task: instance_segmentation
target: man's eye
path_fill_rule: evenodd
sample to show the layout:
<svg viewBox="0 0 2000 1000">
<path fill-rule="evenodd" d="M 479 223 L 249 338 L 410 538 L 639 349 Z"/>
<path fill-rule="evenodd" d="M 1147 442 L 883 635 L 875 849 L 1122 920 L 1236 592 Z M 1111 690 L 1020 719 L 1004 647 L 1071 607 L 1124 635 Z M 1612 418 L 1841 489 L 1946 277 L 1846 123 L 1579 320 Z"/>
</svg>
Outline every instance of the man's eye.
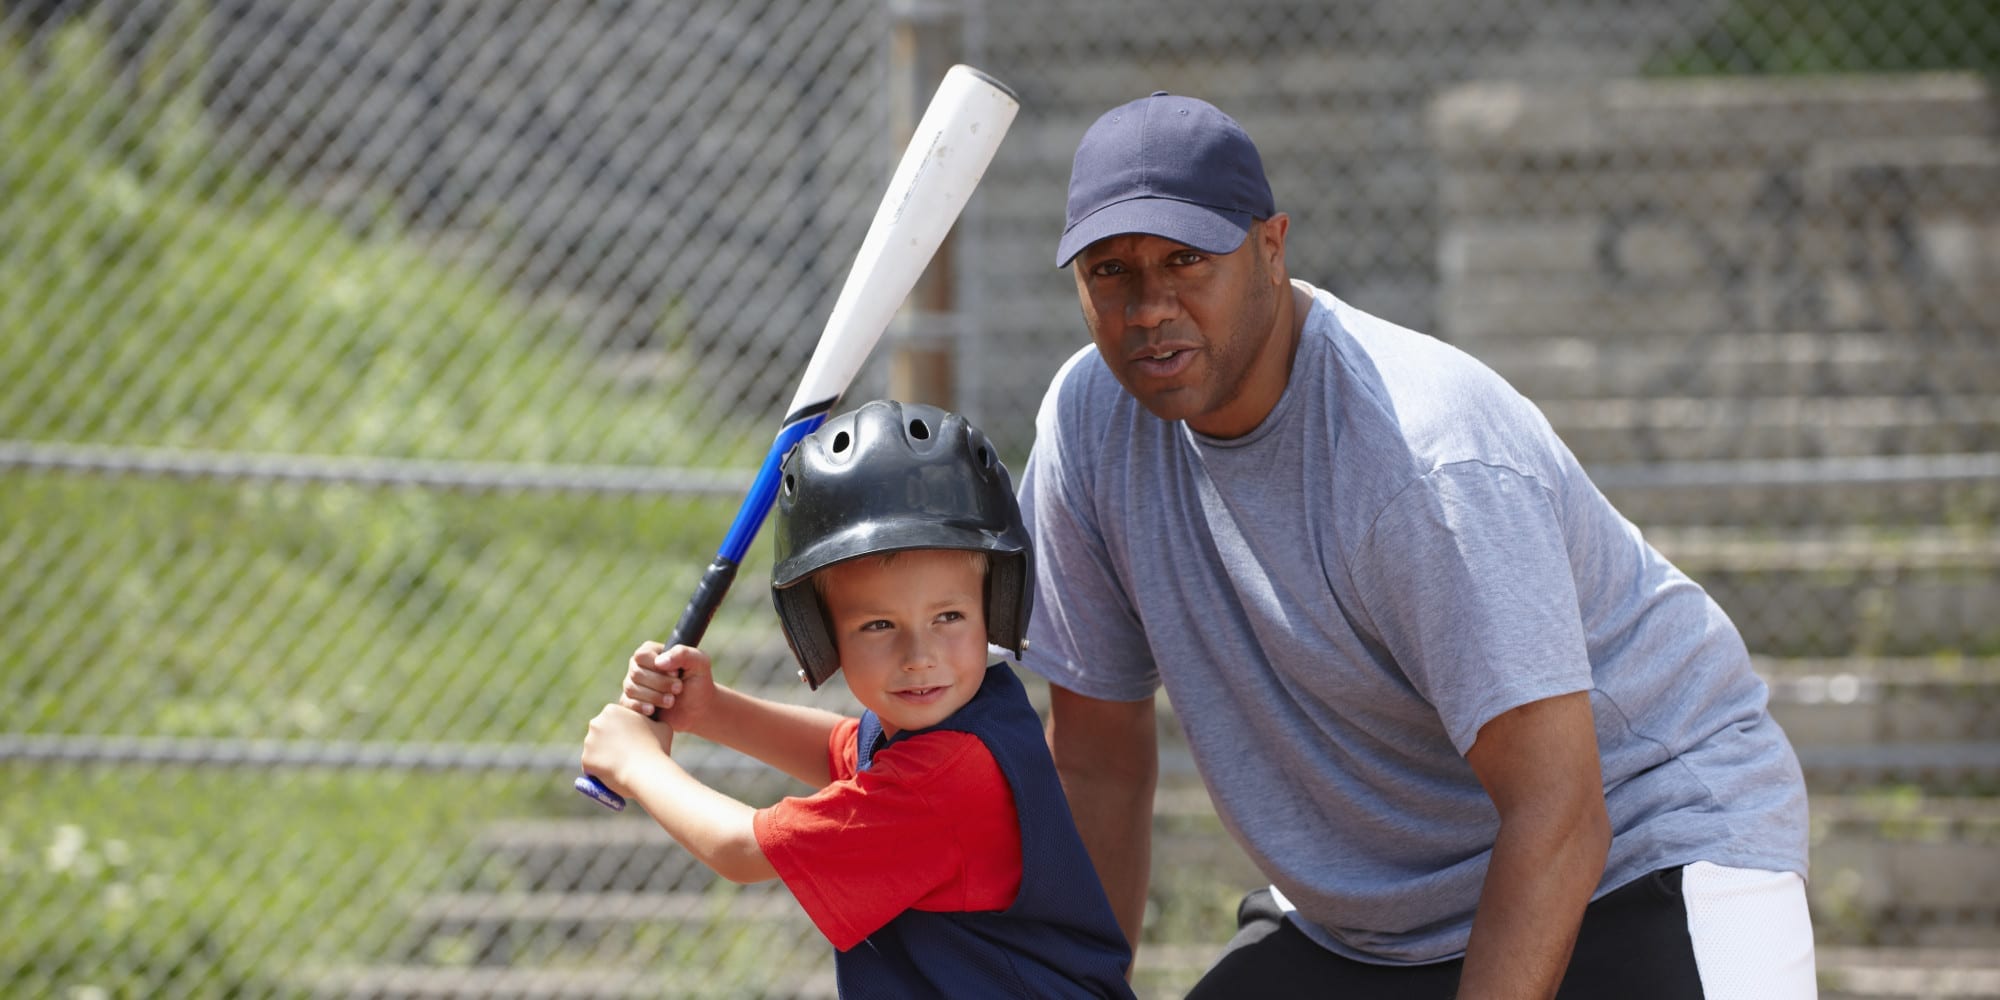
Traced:
<svg viewBox="0 0 2000 1000">
<path fill-rule="evenodd" d="M 1114 261 L 1107 261 L 1093 266 L 1090 270 L 1094 276 L 1103 277 L 1110 277 L 1125 273 L 1122 265 Z"/>
</svg>

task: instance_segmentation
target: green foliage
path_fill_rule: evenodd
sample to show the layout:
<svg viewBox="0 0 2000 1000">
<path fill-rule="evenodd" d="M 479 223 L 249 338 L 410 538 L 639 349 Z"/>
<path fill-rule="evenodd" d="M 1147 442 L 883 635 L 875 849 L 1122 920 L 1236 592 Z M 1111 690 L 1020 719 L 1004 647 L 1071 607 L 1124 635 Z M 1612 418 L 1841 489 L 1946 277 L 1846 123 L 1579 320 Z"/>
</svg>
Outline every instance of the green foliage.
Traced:
<svg viewBox="0 0 2000 1000">
<path fill-rule="evenodd" d="M 379 227 L 361 235 L 236 166 L 211 133 L 188 75 L 147 55 L 136 73 L 114 65 L 102 32 L 83 22 L 54 31 L 37 61 L 0 32 L 0 303 L 0 439 L 400 458 L 649 465 L 749 463 L 757 438 L 738 429 L 725 445 L 677 429 L 714 427 L 683 392 L 626 390 L 598 371 L 582 335 L 554 310 L 526 300 L 492 277 Z M 605 697 L 624 651 L 667 620 L 725 528 L 734 500 L 459 494 L 369 487 L 8 475 L 0 496 L 0 676 L 18 696 L 0 701 L 0 730 L 60 733 L 134 731 L 199 737 L 568 740 L 583 718 L 582 692 Z M 145 658 L 144 687 L 110 651 Z"/>
<path fill-rule="evenodd" d="M 745 466 L 761 455 L 758 417 L 712 440 L 718 417 L 677 385 L 630 390 L 603 374 L 570 318 L 386 225 L 358 233 L 241 166 L 208 125 L 192 73 L 199 48 L 177 40 L 122 66 L 87 21 L 52 31 L 31 59 L 20 38 L 0 31 L 0 440 L 452 460 Z M 79 476 L 7 470 L 0 488 L 0 732 L 273 739 L 572 743 L 614 686 L 626 651 L 670 622 L 733 513 L 734 499 L 458 493 L 332 485 Z M 402 925 L 410 896 L 432 887 L 476 826 L 493 815 L 584 804 L 561 773 L 517 777 L 106 768 L 0 765 L 0 995 L 116 997 L 282 995 L 303 966 L 380 957 Z M 752 600 L 719 623 L 715 634 L 768 625 L 768 610 Z"/>
<path fill-rule="evenodd" d="M 0 406 L 0 435 L 17 439 L 90 440 L 200 448 L 432 458 L 682 464 L 704 458 L 702 438 L 660 431 L 691 424 L 693 401 L 683 393 L 622 391 L 596 370 L 579 333 L 554 310 L 526 302 L 480 270 L 437 260 L 419 244 L 392 231 L 358 234 L 239 168 L 210 135 L 191 87 L 130 92 L 103 50 L 102 35 L 80 24 L 54 33 L 46 66 L 33 70 L 17 44 L 0 38 L 0 242 L 0 364 L 13 380 Z"/>
<path fill-rule="evenodd" d="M 1981 0 L 1736 0 L 1705 30 L 1688 43 L 1656 56 L 1647 69 L 1656 75 L 1767 75 L 1881 73 L 1964 70 L 2000 76 L 2000 4 Z"/>
<path fill-rule="evenodd" d="M 500 801 L 513 801 L 521 792 L 493 779 L 377 775 L 166 770 L 77 773 L 14 765 L 0 770 L 8 824 L 0 833 L 0 929 L 0 991 L 10 996 L 283 996 L 313 969 L 342 963 L 352 951 L 383 952 L 405 936 L 407 894 L 433 886 Z"/>
</svg>

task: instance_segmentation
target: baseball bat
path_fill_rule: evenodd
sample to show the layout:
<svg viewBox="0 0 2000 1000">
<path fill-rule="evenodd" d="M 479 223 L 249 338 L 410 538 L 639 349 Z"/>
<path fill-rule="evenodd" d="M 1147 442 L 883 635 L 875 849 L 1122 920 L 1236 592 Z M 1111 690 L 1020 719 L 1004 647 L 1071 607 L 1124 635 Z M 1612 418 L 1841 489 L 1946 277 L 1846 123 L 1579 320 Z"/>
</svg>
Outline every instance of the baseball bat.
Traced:
<svg viewBox="0 0 2000 1000">
<path fill-rule="evenodd" d="M 1011 89 L 984 72 L 962 64 L 950 68 L 919 121 L 899 161 L 772 444 L 712 564 L 705 571 L 667 641 L 667 646 L 699 644 L 777 494 L 781 462 L 793 445 L 825 421 L 929 263 L 991 161 L 1020 104 Z M 611 809 L 623 809 L 624 799 L 587 773 L 575 779 L 575 788 Z"/>
</svg>

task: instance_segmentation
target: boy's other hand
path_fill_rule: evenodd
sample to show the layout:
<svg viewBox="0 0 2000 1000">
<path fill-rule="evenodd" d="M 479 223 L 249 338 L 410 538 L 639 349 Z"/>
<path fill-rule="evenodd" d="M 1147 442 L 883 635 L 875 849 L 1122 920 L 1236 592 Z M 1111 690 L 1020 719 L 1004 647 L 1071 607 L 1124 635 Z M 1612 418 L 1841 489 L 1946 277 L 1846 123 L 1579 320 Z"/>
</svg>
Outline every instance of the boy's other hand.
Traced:
<svg viewBox="0 0 2000 1000">
<path fill-rule="evenodd" d="M 628 769 L 640 762 L 670 755 L 673 733 L 671 726 L 648 719 L 622 704 L 611 704 L 604 707 L 590 723 L 580 761 L 585 772 L 597 777 L 614 791 L 628 798 L 632 796 Z"/>
<path fill-rule="evenodd" d="M 630 659 L 620 704 L 634 711 L 668 723 L 677 730 L 699 733 L 714 700 L 715 690 L 711 660 L 698 648 L 683 646 L 667 647 L 656 641 L 648 641 L 639 646 Z"/>
</svg>

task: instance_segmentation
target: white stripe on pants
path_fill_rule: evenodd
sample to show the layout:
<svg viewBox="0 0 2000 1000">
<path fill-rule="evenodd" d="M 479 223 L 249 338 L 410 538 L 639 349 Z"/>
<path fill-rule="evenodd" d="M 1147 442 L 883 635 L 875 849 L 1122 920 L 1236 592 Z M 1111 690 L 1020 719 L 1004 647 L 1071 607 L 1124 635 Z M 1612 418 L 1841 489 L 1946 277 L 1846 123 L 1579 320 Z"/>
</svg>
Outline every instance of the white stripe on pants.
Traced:
<svg viewBox="0 0 2000 1000">
<path fill-rule="evenodd" d="M 1813 933 L 1803 881 L 1796 873 L 1730 868 L 1703 861 L 1684 866 L 1682 888 L 1691 941 L 1706 1000 L 1814 1000 L 1817 996 Z"/>
</svg>

